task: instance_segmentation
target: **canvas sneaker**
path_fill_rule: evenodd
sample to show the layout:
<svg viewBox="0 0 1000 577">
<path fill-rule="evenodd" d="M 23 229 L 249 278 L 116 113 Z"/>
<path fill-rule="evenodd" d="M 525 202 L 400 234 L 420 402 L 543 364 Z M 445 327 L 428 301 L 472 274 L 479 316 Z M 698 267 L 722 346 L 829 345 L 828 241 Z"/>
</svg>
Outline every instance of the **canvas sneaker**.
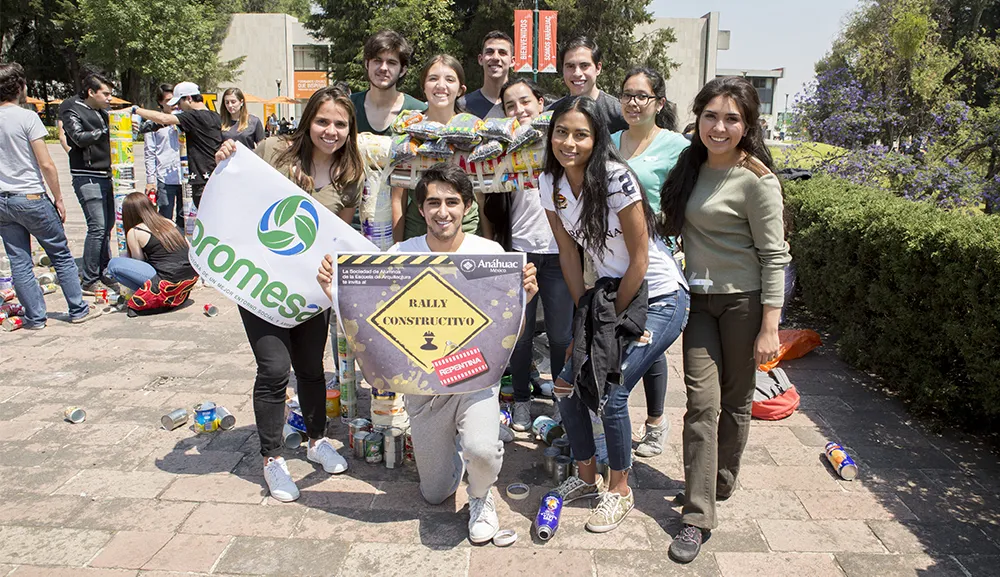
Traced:
<svg viewBox="0 0 1000 577">
<path fill-rule="evenodd" d="M 597 506 L 592 512 L 586 524 L 586 529 L 592 532 L 601 533 L 613 530 L 620 524 L 634 507 L 634 492 L 630 489 L 628 495 L 621 495 L 608 491 L 604 492 Z"/>
<path fill-rule="evenodd" d="M 88 313 L 84 316 L 72 319 L 70 322 L 74 324 L 79 324 L 87 322 L 95 318 L 99 317 L 103 314 L 103 310 L 99 307 L 90 303 Z"/>
<path fill-rule="evenodd" d="M 690 525 L 685 525 L 674 539 L 669 547 L 668 552 L 669 556 L 674 560 L 680 563 L 689 563 L 695 559 L 698 555 L 703 541 L 704 534 L 701 528 Z"/>
<path fill-rule="evenodd" d="M 562 497 L 564 503 L 584 498 L 591 498 L 600 496 L 605 490 L 602 476 L 598 475 L 597 480 L 595 484 L 589 484 L 583 481 L 578 476 L 570 476 L 554 490 Z"/>
<path fill-rule="evenodd" d="M 338 474 L 347 470 L 348 464 L 346 460 L 336 450 L 330 443 L 328 439 L 324 438 L 316 442 L 316 444 L 308 448 L 306 456 L 309 461 L 316 463 L 321 464 L 326 472 L 332 474 Z"/>
<path fill-rule="evenodd" d="M 280 457 L 276 458 L 268 458 L 265 464 L 264 471 L 264 477 L 270 493 L 277 500 L 283 502 L 288 502 L 295 501 L 299 496 L 299 490 L 292 479 L 284 459 Z"/>
<path fill-rule="evenodd" d="M 469 540 L 475 544 L 484 543 L 493 539 L 499 529 L 499 521 L 491 491 L 483 498 L 470 498 L 469 505 L 470 516 L 469 525 Z"/>
<path fill-rule="evenodd" d="M 645 432 L 635 451 L 636 455 L 642 457 L 653 457 L 661 454 L 663 449 L 663 444 L 668 431 L 669 425 L 665 417 L 659 425 L 645 425 Z"/>
<path fill-rule="evenodd" d="M 95 292 L 101 290 L 107 290 L 110 288 L 100 281 L 96 281 L 88 285 L 82 285 L 81 287 L 83 296 L 95 296 Z"/>
<path fill-rule="evenodd" d="M 522 432 L 531 429 L 532 421 L 530 414 L 530 402 L 515 402 L 513 407 L 512 424 L 512 428 L 516 431 Z"/>
</svg>

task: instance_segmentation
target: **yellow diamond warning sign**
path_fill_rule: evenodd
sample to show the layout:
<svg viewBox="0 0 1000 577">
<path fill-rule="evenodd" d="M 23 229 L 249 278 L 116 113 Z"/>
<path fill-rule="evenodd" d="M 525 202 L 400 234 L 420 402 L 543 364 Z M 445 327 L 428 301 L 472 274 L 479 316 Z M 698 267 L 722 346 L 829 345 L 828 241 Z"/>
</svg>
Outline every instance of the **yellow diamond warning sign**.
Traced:
<svg viewBox="0 0 1000 577">
<path fill-rule="evenodd" d="M 428 373 L 434 371 L 433 362 L 461 349 L 476 335 L 492 323 L 491 319 L 453 287 L 433 269 L 426 269 L 404 287 L 386 304 L 369 317 L 369 322 L 398 348 Z"/>
</svg>

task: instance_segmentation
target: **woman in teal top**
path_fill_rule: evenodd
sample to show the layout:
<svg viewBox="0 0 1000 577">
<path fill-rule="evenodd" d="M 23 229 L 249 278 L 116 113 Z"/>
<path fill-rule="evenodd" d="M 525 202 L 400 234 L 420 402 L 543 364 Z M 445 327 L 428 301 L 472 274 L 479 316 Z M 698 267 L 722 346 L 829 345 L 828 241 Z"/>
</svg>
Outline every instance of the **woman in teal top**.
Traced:
<svg viewBox="0 0 1000 577">
<path fill-rule="evenodd" d="M 676 119 L 670 104 L 666 99 L 664 78 L 657 72 L 649 68 L 637 67 L 627 73 L 623 83 L 620 98 L 623 114 L 629 126 L 628 130 L 616 132 L 610 138 L 626 160 L 642 186 L 654 210 L 659 210 L 659 192 L 670 170 L 674 167 L 681 152 L 690 145 L 690 141 L 674 131 Z M 647 410 L 645 433 L 635 451 L 637 456 L 648 457 L 659 455 L 668 430 L 668 421 L 663 417 L 667 378 L 656 378 L 647 371 L 643 379 Z"/>
</svg>

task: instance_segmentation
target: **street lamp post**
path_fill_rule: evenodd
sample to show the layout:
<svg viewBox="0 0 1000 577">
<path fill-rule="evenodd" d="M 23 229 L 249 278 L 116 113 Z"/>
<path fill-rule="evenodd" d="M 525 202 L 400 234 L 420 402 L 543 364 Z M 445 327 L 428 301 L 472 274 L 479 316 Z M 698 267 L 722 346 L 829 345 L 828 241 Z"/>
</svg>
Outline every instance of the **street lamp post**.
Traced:
<svg viewBox="0 0 1000 577">
<path fill-rule="evenodd" d="M 277 87 L 277 96 L 280 97 L 281 95 L 281 82 L 280 78 L 275 80 Z M 277 115 L 279 119 L 282 117 L 281 112 L 280 103 L 278 103 L 277 107 L 278 113 Z"/>
<path fill-rule="evenodd" d="M 782 124 L 782 131 L 787 133 L 788 115 L 788 103 L 789 93 L 785 93 L 785 97 L 784 116 Z"/>
</svg>

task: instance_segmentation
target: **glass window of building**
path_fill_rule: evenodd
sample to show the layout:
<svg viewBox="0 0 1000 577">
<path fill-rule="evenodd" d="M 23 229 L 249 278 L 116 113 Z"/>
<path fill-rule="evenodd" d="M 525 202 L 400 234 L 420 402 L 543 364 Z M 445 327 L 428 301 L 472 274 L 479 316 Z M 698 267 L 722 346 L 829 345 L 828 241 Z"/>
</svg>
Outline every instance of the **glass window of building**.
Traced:
<svg viewBox="0 0 1000 577">
<path fill-rule="evenodd" d="M 326 54 L 325 47 L 308 45 L 297 45 L 293 47 L 293 61 L 295 70 L 308 71 L 326 71 Z"/>
</svg>

